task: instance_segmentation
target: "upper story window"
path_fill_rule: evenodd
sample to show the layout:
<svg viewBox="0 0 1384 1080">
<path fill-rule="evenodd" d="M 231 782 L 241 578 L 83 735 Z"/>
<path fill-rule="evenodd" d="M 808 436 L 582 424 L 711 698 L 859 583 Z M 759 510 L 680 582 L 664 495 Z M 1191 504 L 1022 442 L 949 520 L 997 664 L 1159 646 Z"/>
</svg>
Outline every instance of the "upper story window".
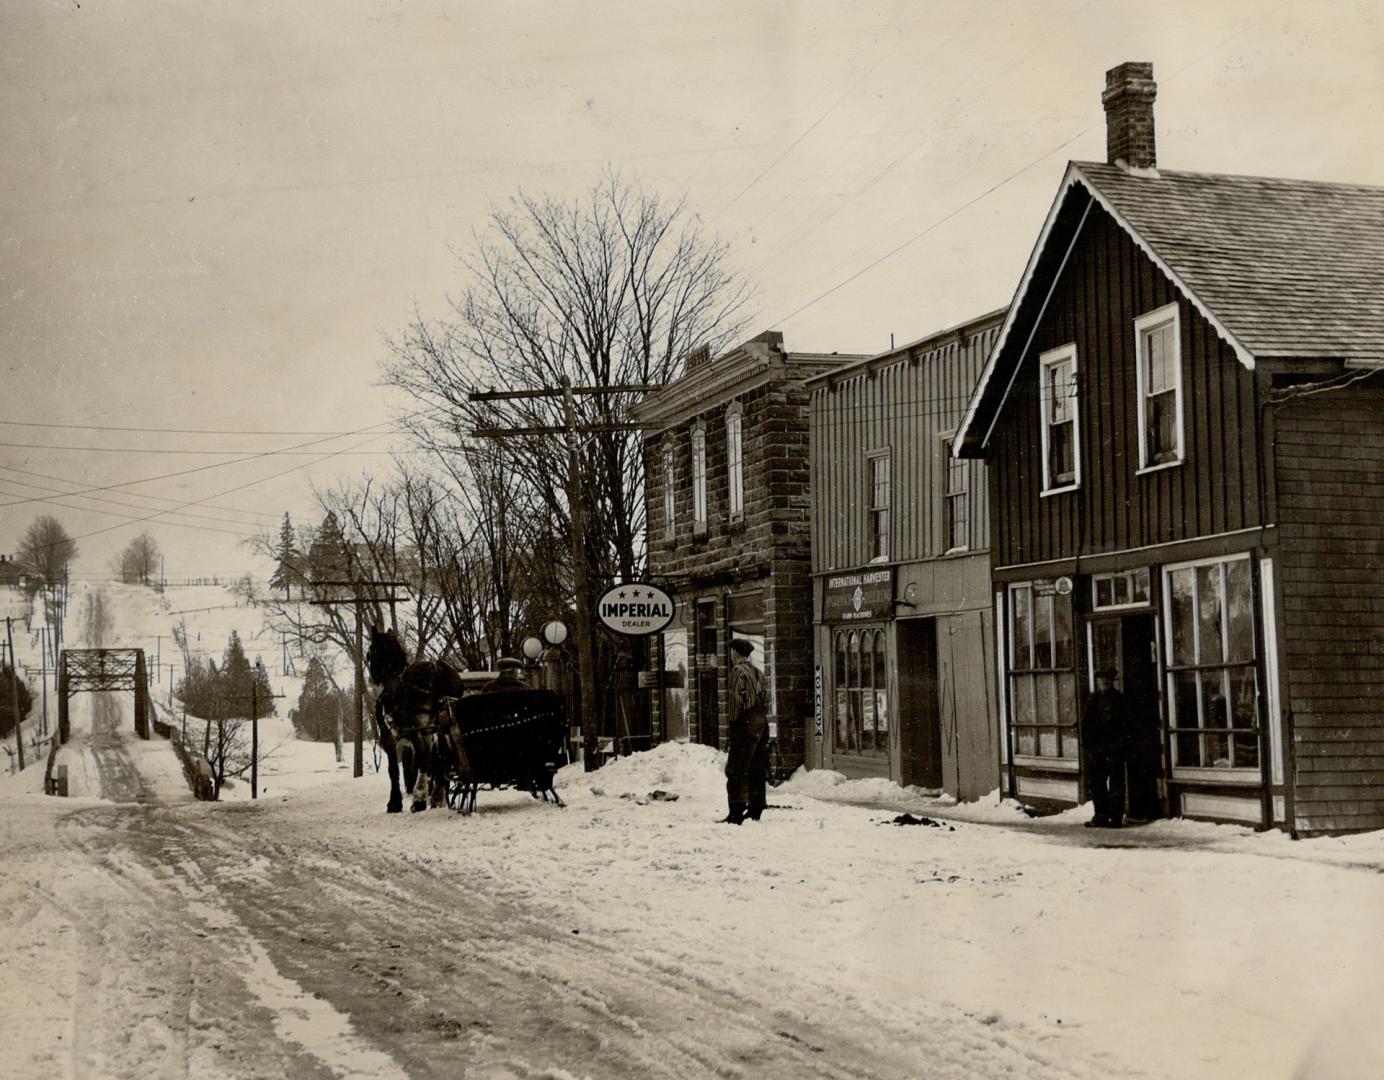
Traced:
<svg viewBox="0 0 1384 1080">
<path fill-rule="evenodd" d="M 1183 459 L 1182 410 L 1180 346 L 1180 322 L 1178 306 L 1174 303 L 1144 315 L 1135 320 L 1135 332 L 1138 357 L 1138 402 L 1140 435 L 1139 464 L 1142 470 L 1180 463 Z"/>
<path fill-rule="evenodd" d="M 671 442 L 665 442 L 662 451 L 663 483 L 663 499 L 665 534 L 666 539 L 673 539 L 675 532 L 675 451 Z"/>
<path fill-rule="evenodd" d="M 692 461 L 693 515 L 693 527 L 695 533 L 705 533 L 707 528 L 707 465 L 705 424 L 699 421 L 693 426 L 691 435 Z"/>
<path fill-rule="evenodd" d="M 1080 451 L 1078 425 L 1077 374 L 1076 346 L 1072 344 L 1043 353 L 1040 358 L 1040 386 L 1041 432 L 1043 456 L 1043 493 L 1072 489 L 1080 484 Z"/>
<path fill-rule="evenodd" d="M 742 408 L 739 402 L 734 402 L 728 408 L 726 419 L 728 489 L 728 512 L 731 521 L 739 520 L 743 517 L 744 501 L 743 472 L 743 417 Z"/>
<path fill-rule="evenodd" d="M 870 482 L 870 554 L 872 560 L 887 560 L 890 556 L 891 457 L 886 450 L 869 458 Z"/>
<path fill-rule="evenodd" d="M 968 524 L 967 489 L 969 465 L 967 461 L 955 459 L 952 455 L 954 442 L 949 434 L 943 440 L 943 460 L 946 465 L 946 485 L 944 497 L 944 549 L 950 551 L 966 550 L 968 546 L 967 528 Z"/>
</svg>

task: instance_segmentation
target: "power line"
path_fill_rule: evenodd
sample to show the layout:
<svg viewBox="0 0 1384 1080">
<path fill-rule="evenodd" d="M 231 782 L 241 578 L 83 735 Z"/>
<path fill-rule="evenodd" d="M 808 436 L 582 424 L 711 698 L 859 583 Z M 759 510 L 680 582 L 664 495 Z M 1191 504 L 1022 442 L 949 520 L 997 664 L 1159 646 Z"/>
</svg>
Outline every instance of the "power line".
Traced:
<svg viewBox="0 0 1384 1080">
<path fill-rule="evenodd" d="M 243 449 L 203 449 L 139 447 L 83 446 L 0 441 L 0 446 L 13 448 L 104 453 L 121 453 L 151 455 L 177 455 L 230 456 L 244 453 Z M 284 456 L 311 456 L 316 451 L 308 450 L 297 450 L 290 447 L 269 452 Z M 342 451 L 337 456 L 377 456 L 386 451 Z M 396 433 L 380 432 L 374 438 L 383 438 Z"/>
<path fill-rule="evenodd" d="M 82 424 L 63 422 L 47 422 L 0 419 L 0 425 L 75 430 L 116 431 L 167 434 L 200 434 L 289 437 L 304 436 L 349 436 L 357 433 L 350 430 L 329 431 L 293 430 L 212 429 Z M 406 434 L 407 430 L 401 429 L 396 434 Z"/>
</svg>

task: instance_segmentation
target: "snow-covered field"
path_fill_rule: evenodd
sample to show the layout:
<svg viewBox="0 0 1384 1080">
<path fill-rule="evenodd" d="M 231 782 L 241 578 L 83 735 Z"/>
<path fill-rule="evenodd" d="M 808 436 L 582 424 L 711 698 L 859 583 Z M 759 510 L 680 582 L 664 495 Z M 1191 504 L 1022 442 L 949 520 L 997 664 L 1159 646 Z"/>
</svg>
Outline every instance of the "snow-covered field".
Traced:
<svg viewBox="0 0 1384 1080">
<path fill-rule="evenodd" d="M 772 791 L 764 821 L 725 826 L 722 756 L 701 745 L 667 745 L 588 774 L 573 766 L 559 774 L 564 810 L 509 792 L 481 792 L 479 814 L 384 815 L 385 778 L 337 769 L 330 746 L 280 747 L 258 803 L 196 804 L 170 783 L 157 741 L 140 746 L 125 723 L 122 745 L 150 785 L 141 805 L 103 802 L 98 781 L 68 801 L 42 797 L 26 775 L 0 778 L 4 944 L 0 944 L 0 1075 L 30 1076 L 271 1075 L 537 1077 L 1294 1077 L 1336 1080 L 1384 1076 L 1384 1029 L 1375 1016 L 1384 986 L 1384 834 L 1299 841 L 1236 827 L 1170 821 L 1117 833 L 1083 829 L 1087 809 L 1036 820 L 995 799 L 958 807 L 886 784 L 811 772 Z M 933 824 L 893 825 L 905 810 Z"/>
</svg>

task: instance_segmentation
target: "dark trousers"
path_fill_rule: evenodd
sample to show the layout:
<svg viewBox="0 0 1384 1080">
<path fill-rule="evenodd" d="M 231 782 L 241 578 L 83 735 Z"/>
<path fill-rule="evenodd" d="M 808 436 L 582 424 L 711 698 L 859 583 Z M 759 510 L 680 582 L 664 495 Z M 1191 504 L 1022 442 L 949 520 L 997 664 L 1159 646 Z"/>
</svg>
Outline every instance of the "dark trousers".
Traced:
<svg viewBox="0 0 1384 1080">
<path fill-rule="evenodd" d="M 1087 771 L 1087 787 L 1089 796 L 1094 805 L 1096 822 L 1118 824 L 1123 822 L 1125 798 L 1125 763 L 1123 754 L 1115 750 L 1099 750 L 1089 753 Z"/>
</svg>

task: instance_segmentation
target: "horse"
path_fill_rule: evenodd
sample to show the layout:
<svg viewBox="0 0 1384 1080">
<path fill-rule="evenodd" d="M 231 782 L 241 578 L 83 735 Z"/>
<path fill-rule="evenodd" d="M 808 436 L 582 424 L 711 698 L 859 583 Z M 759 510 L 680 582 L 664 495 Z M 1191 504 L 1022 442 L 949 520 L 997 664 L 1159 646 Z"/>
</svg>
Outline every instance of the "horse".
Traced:
<svg viewBox="0 0 1384 1080">
<path fill-rule="evenodd" d="M 407 655 L 395 631 L 373 627 L 366 657 L 371 683 L 381 687 L 374 709 L 380 745 L 386 753 L 391 789 L 386 813 L 402 813 L 401 767 L 405 786 L 410 792 L 412 813 L 442 805 L 445 794 L 445 764 L 434 752 L 429 730 L 446 715 L 447 700 L 461 697 L 465 688 L 455 669 L 436 661 L 408 662 Z"/>
</svg>

